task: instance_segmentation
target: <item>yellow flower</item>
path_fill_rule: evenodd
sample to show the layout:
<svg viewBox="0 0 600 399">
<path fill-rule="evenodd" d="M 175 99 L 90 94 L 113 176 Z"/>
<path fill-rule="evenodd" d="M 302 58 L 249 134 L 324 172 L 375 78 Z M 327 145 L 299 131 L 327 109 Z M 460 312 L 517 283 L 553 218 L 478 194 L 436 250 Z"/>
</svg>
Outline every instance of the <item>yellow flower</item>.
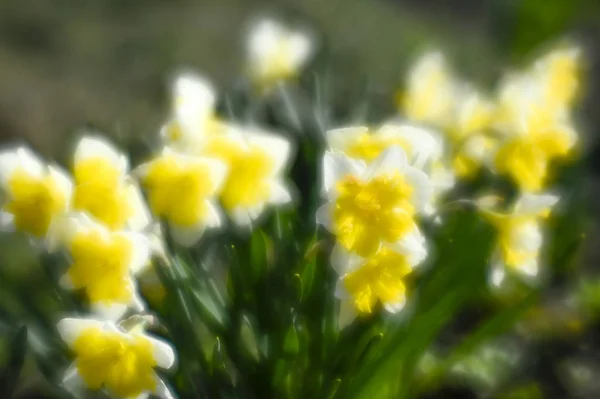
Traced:
<svg viewBox="0 0 600 399">
<path fill-rule="evenodd" d="M 243 131 L 239 131 L 235 134 L 222 135 L 208 140 L 203 150 L 203 154 L 222 160 L 228 167 L 228 174 L 220 195 L 221 203 L 236 224 L 240 226 L 246 226 L 261 216 L 266 206 L 284 204 L 291 201 L 291 195 L 285 183 L 283 174 L 290 159 L 290 143 L 285 138 L 271 134 L 247 128 Z"/>
<path fill-rule="evenodd" d="M 535 62 L 533 66 L 533 73 L 537 78 L 544 89 L 544 96 L 547 102 L 551 107 L 555 108 L 569 107 L 574 101 L 578 93 L 580 86 L 579 80 L 582 67 L 582 58 L 580 49 L 574 46 L 561 46 L 549 52 Z"/>
<path fill-rule="evenodd" d="M 418 212 L 423 212 L 430 204 L 432 190 L 427 177 L 423 172 L 407 164 L 406 156 L 400 147 L 391 147 L 367 167 L 364 162 L 353 160 L 340 153 L 327 152 L 324 157 L 323 168 L 324 189 L 329 201 L 317 211 L 317 222 L 323 225 L 336 235 L 338 242 L 346 249 L 365 257 L 375 254 L 383 244 L 395 246 L 407 234 L 415 231 L 414 215 Z"/>
<path fill-rule="evenodd" d="M 523 194 L 507 215 L 484 210 L 484 214 L 496 228 L 498 232 L 498 244 L 492 271 L 492 282 L 498 286 L 504 278 L 506 268 L 526 277 L 533 278 L 537 276 L 539 271 L 539 254 L 543 240 L 540 221 L 549 215 L 551 208 L 558 202 L 558 197 L 546 194 L 537 195 L 531 194 Z"/>
<path fill-rule="evenodd" d="M 453 170 L 458 177 L 465 178 L 470 178 L 474 176 L 482 166 L 492 166 L 498 143 L 496 139 L 487 135 L 481 134 L 476 134 L 469 137 L 458 147 L 453 160 Z"/>
<path fill-rule="evenodd" d="M 19 148 L 0 153 L 0 183 L 3 189 L 4 199 L 0 213 L 0 224 L 4 227 L 27 233 L 37 238 L 46 238 L 50 224 L 58 217 L 68 210 L 71 202 L 72 184 L 69 176 L 58 167 L 45 165 L 31 152 L 25 148 Z"/>
<path fill-rule="evenodd" d="M 138 186 L 133 180 L 128 177 L 129 167 L 127 158 L 102 138 L 91 136 L 85 136 L 79 142 L 74 154 L 73 171 L 75 179 L 75 186 L 73 196 L 73 208 L 89 214 L 113 230 L 121 230 L 127 228 L 140 231 L 149 223 L 149 215 Z"/>
<path fill-rule="evenodd" d="M 490 100 L 486 98 L 476 91 L 470 88 L 468 88 L 455 99 L 456 104 L 454 118 L 449 130 L 450 135 L 453 140 L 459 142 L 477 134 L 484 134 L 491 128 L 494 121 L 495 111 L 495 104 Z"/>
<path fill-rule="evenodd" d="M 196 242 L 207 227 L 218 227 L 221 223 L 221 216 L 218 208 L 214 200 L 223 185 L 227 169 L 224 163 L 214 159 L 184 155 L 165 148 L 160 156 L 139 167 L 138 173 L 147 192 L 150 208 L 157 217 L 165 218 L 169 222 L 174 238 L 183 245 L 191 245 Z"/>
<path fill-rule="evenodd" d="M 59 321 L 57 328 L 62 338 L 72 351 L 75 357 L 72 371 L 65 376 L 65 386 L 72 386 L 81 382 L 90 390 L 106 389 L 110 393 L 121 398 L 136 398 L 145 397 L 151 393 L 165 399 L 172 399 L 172 394 L 153 369 L 157 367 L 165 369 L 171 368 L 175 361 L 175 355 L 170 345 L 141 331 L 124 331 L 113 323 L 89 319 L 66 318 Z"/>
<path fill-rule="evenodd" d="M 396 313 L 401 310 L 406 302 L 404 278 L 409 273 L 420 263 L 424 260 L 427 254 L 424 239 L 418 232 L 413 232 L 402 239 L 400 243 L 393 249 L 384 246 L 375 254 L 367 258 L 363 258 L 348 252 L 339 246 L 335 247 L 332 256 L 332 265 L 339 275 L 336 296 L 343 301 L 350 301 L 357 312 L 361 314 L 371 313 L 375 304 L 380 302 L 388 312 Z"/>
<path fill-rule="evenodd" d="M 408 80 L 403 94 L 398 97 L 398 105 L 401 111 L 408 119 L 441 127 L 446 127 L 452 115 L 452 110 L 456 88 L 454 79 L 443 55 L 438 52 L 431 52 L 425 54 L 417 60 L 409 73 Z"/>
<path fill-rule="evenodd" d="M 72 262 L 70 268 L 61 280 L 61 284 L 65 289 L 83 290 L 93 310 L 105 318 L 110 319 L 117 319 L 124 314 L 128 307 L 143 309 L 143 305 L 137 294 L 132 276 L 148 265 L 150 254 L 150 244 L 147 238 L 140 233 L 130 232 L 112 232 L 83 214 L 68 214 L 51 225 L 52 235 L 56 240 L 55 245 L 65 246 L 71 256 Z"/>
<path fill-rule="evenodd" d="M 305 31 L 291 31 L 274 20 L 261 20 L 253 26 L 249 34 L 247 46 L 248 68 L 251 79 L 262 88 L 268 87 L 277 81 L 290 79 L 297 75 L 304 64 L 308 61 L 314 50 L 313 38 Z"/>
<path fill-rule="evenodd" d="M 171 120 L 161 129 L 161 135 L 166 144 L 175 147 L 179 150 L 190 152 L 197 150 L 202 146 L 204 141 L 208 136 L 221 133 L 227 130 L 227 125 L 216 116 L 215 111 L 216 93 L 210 82 L 202 76 L 191 72 L 186 72 L 177 75 L 172 85 L 172 113 Z"/>
</svg>

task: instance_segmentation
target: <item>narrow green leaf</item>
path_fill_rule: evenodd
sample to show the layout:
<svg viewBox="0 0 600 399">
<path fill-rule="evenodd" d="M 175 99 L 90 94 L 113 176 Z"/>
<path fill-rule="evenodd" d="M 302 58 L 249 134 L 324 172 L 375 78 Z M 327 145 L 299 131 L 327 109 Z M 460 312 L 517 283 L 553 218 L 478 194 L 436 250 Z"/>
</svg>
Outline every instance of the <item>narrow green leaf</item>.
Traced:
<svg viewBox="0 0 600 399">
<path fill-rule="evenodd" d="M 24 363 L 27 346 L 27 329 L 24 325 L 18 328 L 10 344 L 11 352 L 8 360 L 4 368 L 0 374 L 0 397 L 8 399 L 12 398 L 18 383 L 20 374 Z"/>
</svg>

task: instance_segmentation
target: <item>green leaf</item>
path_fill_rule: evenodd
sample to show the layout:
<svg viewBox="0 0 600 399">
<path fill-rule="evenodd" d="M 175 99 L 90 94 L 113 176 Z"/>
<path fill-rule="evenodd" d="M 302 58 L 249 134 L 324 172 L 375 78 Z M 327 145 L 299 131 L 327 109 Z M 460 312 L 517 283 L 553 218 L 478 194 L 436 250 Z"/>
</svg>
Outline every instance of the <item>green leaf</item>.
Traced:
<svg viewBox="0 0 600 399">
<path fill-rule="evenodd" d="M 11 353 L 7 362 L 4 368 L 0 374 L 0 397 L 3 398 L 10 399 L 14 394 L 24 362 L 27 346 L 27 329 L 24 325 L 18 328 L 10 344 Z"/>
</svg>

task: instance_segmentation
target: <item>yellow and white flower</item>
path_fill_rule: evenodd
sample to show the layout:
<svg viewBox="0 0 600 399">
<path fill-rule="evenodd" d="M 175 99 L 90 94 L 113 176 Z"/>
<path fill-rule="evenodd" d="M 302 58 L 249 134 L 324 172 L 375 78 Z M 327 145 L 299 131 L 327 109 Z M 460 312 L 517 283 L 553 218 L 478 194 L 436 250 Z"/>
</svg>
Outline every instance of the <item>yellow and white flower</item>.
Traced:
<svg viewBox="0 0 600 399">
<path fill-rule="evenodd" d="M 248 71 L 252 80 L 262 87 L 267 87 L 281 80 L 285 80 L 295 77 L 314 52 L 314 40 L 308 32 L 299 30 L 290 30 L 274 20 L 264 19 L 255 24 L 250 31 L 247 44 Z"/>
<path fill-rule="evenodd" d="M 511 212 L 507 214 L 502 214 L 484 210 L 484 216 L 486 216 L 498 231 L 498 244 L 492 267 L 491 280 L 494 285 L 499 285 L 505 277 L 507 270 L 531 279 L 535 278 L 539 274 L 540 252 L 543 242 L 543 235 L 541 225 L 541 221 L 549 215 L 552 207 L 558 202 L 558 197 L 553 195 L 545 194 L 536 195 L 532 194 L 523 194 L 515 204 Z"/>
<path fill-rule="evenodd" d="M 409 73 L 405 89 L 398 96 L 398 106 L 402 114 L 409 120 L 445 128 L 452 118 L 453 106 L 455 100 L 456 84 L 452 73 L 443 54 L 437 51 L 424 54 L 416 61 Z"/>
<path fill-rule="evenodd" d="M 368 165 L 381 155 L 386 150 L 394 146 L 400 146 L 406 154 L 408 163 L 426 173 L 433 189 L 432 198 L 432 203 L 426 208 L 425 213 L 430 214 L 434 213 L 434 199 L 439 197 L 444 192 L 453 187 L 455 181 L 451 169 L 446 166 L 444 142 L 440 134 L 430 129 L 409 124 L 399 121 L 391 121 L 372 131 L 363 126 L 334 129 L 326 133 L 329 148 L 334 151 L 340 151 L 351 158 L 363 161 Z"/>
<path fill-rule="evenodd" d="M 323 161 L 323 175 L 324 191 L 329 201 L 317 211 L 317 222 L 323 225 L 334 234 L 342 247 L 363 257 L 372 256 L 383 246 L 395 248 L 402 245 L 402 239 L 410 234 L 419 234 L 414 219 L 415 215 L 426 210 L 430 204 L 432 193 L 432 188 L 427 175 L 418 169 L 408 165 L 405 152 L 399 146 L 392 146 L 368 166 L 363 161 L 352 159 L 339 152 L 326 152 Z"/>
<path fill-rule="evenodd" d="M 577 135 L 565 109 L 559 110 L 554 109 L 548 105 L 543 88 L 536 79 L 528 75 L 510 76 L 501 87 L 500 92 L 498 109 L 498 128 L 503 134 L 502 141 L 495 155 L 494 164 L 496 172 L 507 175 L 524 191 L 533 192 L 543 189 L 548 173 L 548 165 L 553 159 L 565 157 L 571 152 L 577 140 Z"/>
<path fill-rule="evenodd" d="M 424 260 L 427 255 L 424 238 L 417 231 L 403 237 L 393 250 L 387 247 L 383 247 L 375 254 L 366 258 L 361 257 L 347 251 L 340 246 L 336 246 L 332 255 L 332 265 L 340 277 L 336 289 L 336 296 L 345 302 L 351 302 L 353 310 L 359 314 L 371 313 L 376 303 L 381 303 L 388 312 L 396 313 L 402 309 L 406 302 L 406 290 L 404 278 L 408 274 Z"/>
<path fill-rule="evenodd" d="M 148 265 L 150 258 L 150 243 L 147 237 L 140 233 L 132 232 L 114 232 L 82 213 L 73 213 L 56 220 L 51 226 L 52 248 L 63 247 L 67 249 L 72 260 L 70 267 L 59 283 L 66 289 L 83 290 L 94 313 L 104 318 L 114 320 L 120 318 L 130 307 L 140 311 L 145 307 L 138 295 L 133 277 Z"/>
<path fill-rule="evenodd" d="M 3 199 L 0 214 L 0 224 L 2 228 L 24 232 L 40 239 L 46 238 L 50 224 L 58 217 L 68 211 L 70 206 L 73 187 L 70 177 L 59 166 L 46 165 L 34 154 L 26 148 L 20 147 L 15 149 L 3 151 L 0 155 L 0 182 L 2 189 Z"/>
<path fill-rule="evenodd" d="M 166 219 L 169 223 L 174 239 L 183 245 L 189 246 L 195 243 L 200 237 L 206 228 L 220 227 L 222 220 L 221 213 L 216 203 L 216 197 L 223 187 L 228 167 L 222 162 L 216 159 L 204 157 L 183 155 L 166 147 L 160 155 L 147 163 L 139 166 L 137 172 L 148 195 L 148 199 L 151 210 L 157 217 Z"/>
<path fill-rule="evenodd" d="M 141 230 L 147 226 L 150 220 L 150 216 L 141 192 L 137 184 L 129 175 L 129 165 L 127 157 L 104 139 L 94 135 L 86 135 L 79 142 L 74 153 L 73 170 L 75 185 L 73 195 L 73 209 L 89 214 L 112 230 L 118 230 L 129 229 L 137 231 Z"/>
<path fill-rule="evenodd" d="M 127 399 L 144 399 L 152 394 L 164 399 L 172 399 L 173 396 L 165 384 L 155 372 L 155 368 L 169 369 L 175 364 L 175 353 L 169 344 L 140 330 L 125 331 L 112 322 L 78 318 L 64 318 L 58 322 L 57 327 L 60 336 L 74 354 L 75 360 L 70 370 L 65 374 L 64 385 L 73 390 L 82 387 L 92 390 L 104 389 L 117 397 Z"/>
<path fill-rule="evenodd" d="M 226 124 L 217 117 L 215 113 L 216 90 L 206 78 L 193 72 L 186 72 L 177 75 L 172 84 L 172 113 L 171 120 L 161 129 L 161 135 L 165 143 L 182 151 L 197 151 L 201 146 L 208 135 L 224 132 L 227 128 Z"/>
<path fill-rule="evenodd" d="M 220 194 L 221 203 L 232 219 L 239 226 L 248 226 L 262 215 L 267 205 L 280 205 L 288 203 L 292 200 L 291 193 L 284 180 L 284 173 L 290 161 L 291 143 L 284 137 L 269 133 L 253 128 L 239 128 L 236 132 L 216 137 L 206 143 L 203 153 L 221 160 L 228 166 L 228 174 Z"/>
</svg>

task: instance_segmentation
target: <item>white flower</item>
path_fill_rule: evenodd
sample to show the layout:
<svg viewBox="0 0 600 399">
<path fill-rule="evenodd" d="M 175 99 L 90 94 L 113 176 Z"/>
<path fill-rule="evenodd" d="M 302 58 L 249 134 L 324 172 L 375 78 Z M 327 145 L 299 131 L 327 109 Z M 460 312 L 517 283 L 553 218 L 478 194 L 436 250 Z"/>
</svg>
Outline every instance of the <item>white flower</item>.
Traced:
<svg viewBox="0 0 600 399">
<path fill-rule="evenodd" d="M 137 184 L 129 175 L 129 163 L 127 157 L 106 140 L 96 135 L 87 134 L 81 138 L 74 153 L 73 170 L 75 182 L 73 197 L 73 208 L 89 214 L 113 230 L 129 229 L 139 231 L 145 228 L 150 221 L 150 215 Z"/>
<path fill-rule="evenodd" d="M 132 232 L 113 232 L 82 213 L 72 213 L 54 221 L 50 227 L 52 240 L 50 244 L 51 248 L 63 247 L 67 249 L 72 260 L 69 270 L 61 279 L 61 284 L 65 289 L 83 290 L 93 311 L 105 319 L 118 320 L 130 307 L 140 311 L 144 306 L 137 292 L 133 276 L 145 268 L 149 264 L 150 246 L 149 239 L 140 233 Z"/>
<path fill-rule="evenodd" d="M 290 161 L 291 143 L 282 136 L 267 132 L 251 127 L 239 127 L 235 132 L 215 137 L 207 142 L 203 152 L 206 156 L 214 157 L 225 163 L 228 167 L 228 174 L 220 194 L 221 203 L 232 219 L 239 226 L 248 226 L 254 221 L 261 216 L 268 205 L 280 205 L 288 203 L 292 200 L 291 192 L 284 180 L 284 174 Z"/>
<path fill-rule="evenodd" d="M 161 129 L 161 135 L 166 144 L 174 146 L 178 149 L 187 152 L 197 151 L 202 145 L 207 136 L 221 132 L 226 129 L 226 125 L 215 116 L 216 91 L 210 82 L 204 77 L 192 72 L 186 72 L 177 75 L 172 84 L 172 113 L 171 120 Z"/>
<path fill-rule="evenodd" d="M 540 252 L 543 242 L 543 235 L 540 223 L 541 219 L 547 217 L 551 209 L 558 201 L 558 197 L 547 194 L 524 194 L 515 204 L 510 214 L 501 214 L 490 212 L 484 213 L 496 228 L 498 232 L 498 243 L 492 266 L 491 278 L 493 285 L 499 285 L 504 278 L 507 269 L 529 279 L 534 279 L 539 273 Z"/>
<path fill-rule="evenodd" d="M 309 59 L 315 49 L 312 37 L 306 31 L 291 31 L 274 20 L 265 19 L 255 24 L 249 34 L 247 46 L 249 70 L 252 79 L 262 85 L 269 85 L 279 80 L 288 79 L 296 75 Z"/>
<path fill-rule="evenodd" d="M 3 201 L 0 213 L 0 224 L 2 228 L 24 232 L 41 239 L 46 238 L 50 224 L 55 219 L 67 211 L 70 206 L 73 186 L 70 177 L 58 166 L 46 165 L 34 154 L 26 148 L 20 147 L 15 149 L 7 150 L 0 153 L 0 186 L 3 192 Z"/>
<path fill-rule="evenodd" d="M 150 208 L 157 217 L 164 217 L 169 223 L 174 238 L 183 245 L 188 246 L 194 244 L 200 237 L 206 228 L 215 228 L 220 226 L 222 222 L 221 213 L 215 201 L 224 184 L 227 171 L 227 165 L 217 159 L 185 155 L 165 148 L 160 155 L 137 169 L 137 173 L 140 177 L 143 185 L 147 192 Z"/>
<path fill-rule="evenodd" d="M 164 399 L 172 399 L 173 395 L 154 370 L 155 366 L 166 370 L 174 366 L 175 360 L 175 353 L 170 345 L 139 330 L 125 331 L 112 322 L 77 318 L 64 318 L 58 322 L 57 328 L 62 338 L 74 354 L 75 362 L 65 377 L 65 385 L 73 390 L 80 386 L 93 390 L 105 389 L 110 393 L 120 398 L 135 399 L 144 399 L 152 394 Z"/>
<path fill-rule="evenodd" d="M 405 153 L 400 147 L 396 146 L 390 148 L 368 166 L 362 161 L 352 159 L 339 152 L 326 152 L 323 161 L 323 177 L 324 189 L 328 202 L 317 211 L 317 222 L 323 225 L 335 235 L 338 241 L 343 247 L 364 257 L 375 254 L 382 245 L 394 247 L 400 245 L 402 238 L 417 228 L 413 218 L 416 214 L 423 212 L 430 206 L 432 187 L 426 174 L 414 167 L 408 165 Z"/>
</svg>

